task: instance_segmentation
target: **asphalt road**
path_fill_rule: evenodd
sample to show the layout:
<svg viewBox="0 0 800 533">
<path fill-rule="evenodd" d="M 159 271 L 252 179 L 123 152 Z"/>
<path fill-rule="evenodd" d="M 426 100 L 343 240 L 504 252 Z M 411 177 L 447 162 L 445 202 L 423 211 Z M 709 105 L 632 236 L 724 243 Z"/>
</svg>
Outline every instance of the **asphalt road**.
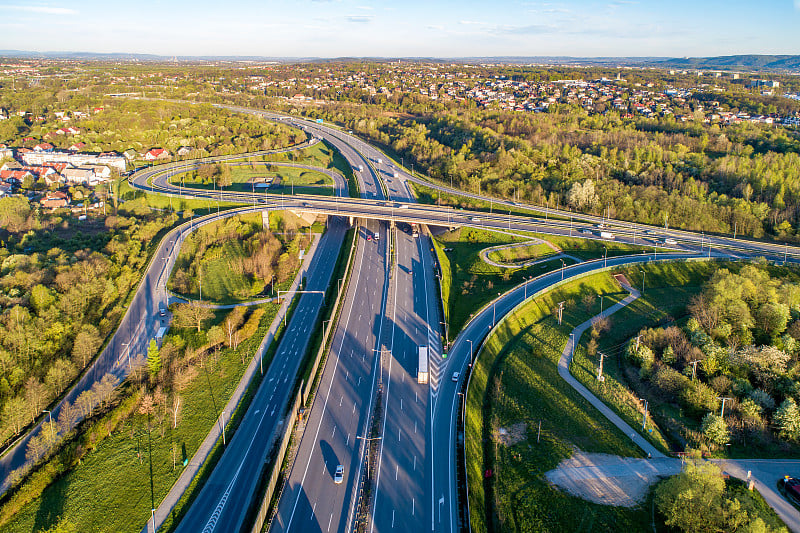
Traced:
<svg viewBox="0 0 800 533">
<path fill-rule="evenodd" d="M 386 344 L 384 336 L 387 290 L 390 272 L 387 227 L 385 223 L 370 221 L 358 230 L 358 248 L 343 307 L 333 335 L 331 345 L 312 407 L 270 529 L 274 532 L 348 531 L 353 521 L 358 494 L 358 484 L 364 464 L 365 437 L 376 391 L 380 352 Z M 333 138 L 333 142 L 354 167 L 361 165 L 364 171 L 356 172 L 362 195 L 382 199 L 383 194 L 379 181 L 365 159 L 348 145 Z M 342 484 L 335 484 L 333 476 L 338 465 L 344 466 L 344 479 Z M 372 238 L 377 232 L 379 240 Z"/>
<path fill-rule="evenodd" d="M 217 465 L 176 530 L 188 532 L 238 531 L 244 523 L 255 494 L 255 488 L 272 443 L 282 431 L 289 397 L 295 385 L 295 378 L 317 320 L 323 294 L 302 294 L 283 335 L 272 362 L 247 412 Z M 306 291 L 325 291 L 328 286 L 347 227 L 340 219 L 332 219 L 326 232 L 323 236 L 308 272 Z"/>
</svg>

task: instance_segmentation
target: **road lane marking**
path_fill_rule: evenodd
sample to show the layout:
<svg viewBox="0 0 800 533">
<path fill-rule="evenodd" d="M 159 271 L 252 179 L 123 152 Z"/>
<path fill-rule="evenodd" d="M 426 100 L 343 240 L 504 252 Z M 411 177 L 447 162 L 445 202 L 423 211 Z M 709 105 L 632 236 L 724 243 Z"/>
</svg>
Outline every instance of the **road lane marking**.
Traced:
<svg viewBox="0 0 800 533">
<path fill-rule="evenodd" d="M 415 472 L 416 469 L 416 461 L 417 457 L 415 454 L 413 461 L 413 468 Z"/>
<path fill-rule="evenodd" d="M 331 513 L 329 520 L 328 528 L 327 531 L 330 531 L 331 523 L 332 523 L 333 513 Z"/>
<path fill-rule="evenodd" d="M 340 401 L 339 407 L 340 406 L 341 408 L 343 401 L 343 396 L 341 396 Z"/>
<path fill-rule="evenodd" d="M 396 474 L 395 479 L 398 480 L 399 466 L 400 465 L 396 465 Z"/>
</svg>

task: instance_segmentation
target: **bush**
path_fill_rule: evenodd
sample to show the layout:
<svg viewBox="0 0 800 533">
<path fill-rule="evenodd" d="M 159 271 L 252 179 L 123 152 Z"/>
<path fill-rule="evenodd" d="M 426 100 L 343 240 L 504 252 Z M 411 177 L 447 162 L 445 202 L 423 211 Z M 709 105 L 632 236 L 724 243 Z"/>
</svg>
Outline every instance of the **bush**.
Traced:
<svg viewBox="0 0 800 533">
<path fill-rule="evenodd" d="M 729 442 L 730 438 L 727 425 L 722 417 L 713 413 L 709 413 L 703 418 L 701 428 L 704 435 L 710 442 L 720 446 L 723 446 Z"/>
</svg>

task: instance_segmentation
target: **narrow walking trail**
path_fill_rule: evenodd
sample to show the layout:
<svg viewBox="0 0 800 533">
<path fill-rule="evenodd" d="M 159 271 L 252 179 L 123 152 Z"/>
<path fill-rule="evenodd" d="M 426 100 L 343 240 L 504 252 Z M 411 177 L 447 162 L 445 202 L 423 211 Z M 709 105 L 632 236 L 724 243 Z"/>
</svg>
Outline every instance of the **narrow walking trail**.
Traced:
<svg viewBox="0 0 800 533">
<path fill-rule="evenodd" d="M 624 433 L 630 437 L 633 442 L 652 458 L 664 458 L 667 457 L 624 421 L 611 409 L 582 384 L 570 373 L 569 368 L 574 352 L 575 347 L 586 330 L 592 326 L 592 321 L 598 318 L 610 316 L 639 298 L 640 294 L 637 290 L 619 280 L 622 287 L 630 293 L 626 298 L 576 327 L 571 333 L 558 363 L 558 372 L 565 381 L 586 399 L 610 421 Z"/>
</svg>

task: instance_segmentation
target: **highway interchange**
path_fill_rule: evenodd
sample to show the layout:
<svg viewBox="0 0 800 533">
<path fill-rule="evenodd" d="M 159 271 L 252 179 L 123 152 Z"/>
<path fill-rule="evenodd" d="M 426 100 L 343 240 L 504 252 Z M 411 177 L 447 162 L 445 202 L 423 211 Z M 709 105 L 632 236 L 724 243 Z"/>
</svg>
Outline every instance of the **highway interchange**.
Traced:
<svg viewBox="0 0 800 533">
<path fill-rule="evenodd" d="M 455 478 L 455 424 L 460 403 L 459 391 L 473 354 L 496 320 L 531 295 L 560 281 L 598 268 L 677 257 L 740 256 L 762 255 L 777 261 L 796 260 L 799 251 L 787 247 L 602 220 L 593 217 L 549 209 L 547 220 L 504 213 L 469 212 L 414 203 L 406 182 L 416 180 L 373 147 L 342 131 L 312 122 L 241 108 L 232 109 L 287 121 L 337 148 L 352 166 L 361 190 L 361 199 L 200 191 L 192 190 L 191 196 L 254 203 L 254 209 L 291 209 L 360 220 L 354 270 L 312 408 L 270 527 L 274 531 L 351 531 L 355 525 L 359 482 L 365 470 L 366 437 L 378 387 L 382 390 L 385 412 L 380 429 L 374 497 L 366 531 L 414 530 L 457 531 L 461 525 Z M 507 293 L 475 316 L 456 338 L 446 359 L 442 359 L 441 322 L 429 236 L 411 237 L 408 222 L 444 227 L 465 226 L 599 238 L 599 222 L 619 240 L 654 247 L 645 254 L 582 263 L 547 274 Z M 179 527 L 183 531 L 227 531 L 243 529 L 255 480 L 239 480 L 254 475 L 269 449 L 252 443 L 270 442 L 280 427 L 293 375 L 284 365 L 303 351 L 314 317 L 298 308 L 289 326 L 295 337 L 282 343 L 270 369 L 258 394 L 217 468 Z M 169 183 L 170 176 L 200 163 L 180 162 L 141 171 L 130 179 L 136 188 L 178 196 L 190 193 Z M 417 347 L 430 347 L 431 379 L 428 386 L 416 383 Z M 337 465 L 344 465 L 344 483 L 335 484 L 332 476 Z M 657 248 L 667 236 L 678 242 L 669 249 Z M 524 207 L 511 202 L 496 202 L 506 211 Z M 334 222 L 325 237 L 338 234 L 344 230 Z M 318 263 L 334 262 L 336 254 L 329 251 Z M 462 373 L 457 383 L 448 378 L 454 370 Z M 207 159 L 216 161 L 246 157 L 239 155 Z M 269 379 L 274 372 L 282 372 L 283 381 Z M 319 277 L 320 288 L 328 282 L 323 275 Z M 318 304 L 309 299 L 307 310 Z"/>
</svg>

